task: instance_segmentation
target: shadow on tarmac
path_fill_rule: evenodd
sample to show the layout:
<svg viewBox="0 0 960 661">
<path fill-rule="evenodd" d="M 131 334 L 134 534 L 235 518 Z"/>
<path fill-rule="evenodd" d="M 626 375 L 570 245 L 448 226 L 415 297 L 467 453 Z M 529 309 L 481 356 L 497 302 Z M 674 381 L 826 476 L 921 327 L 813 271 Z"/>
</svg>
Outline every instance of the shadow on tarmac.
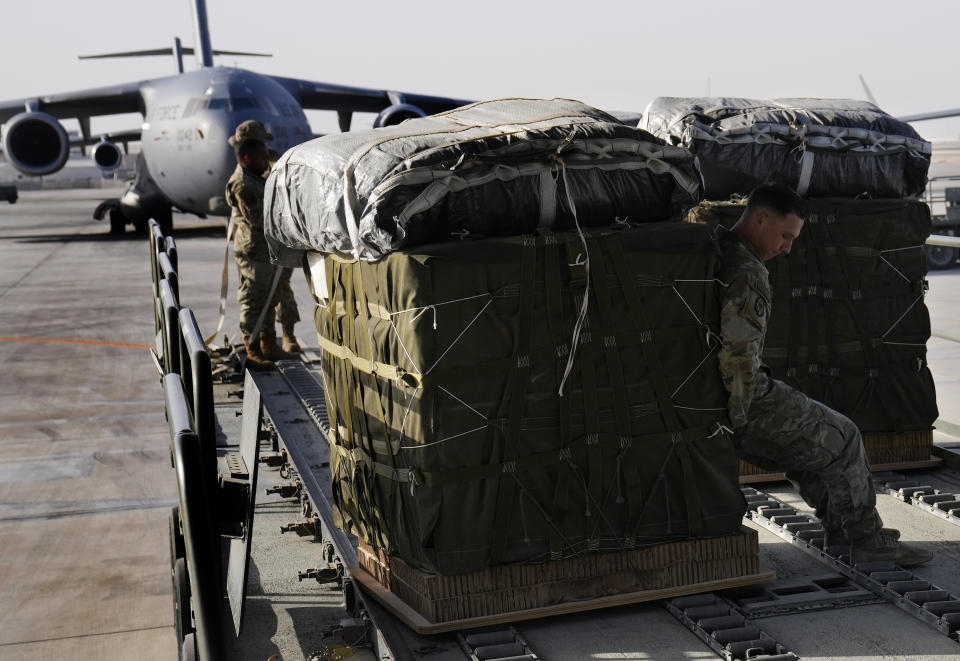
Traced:
<svg viewBox="0 0 960 661">
<path fill-rule="evenodd" d="M 147 234 L 129 231 L 121 235 L 110 234 L 107 230 L 101 233 L 90 233 L 14 235 L 0 236 L 0 241 L 13 241 L 17 243 L 32 244 L 82 242 L 88 243 L 107 242 L 144 242 Z M 173 237 L 177 240 L 199 237 L 205 238 L 225 236 L 225 226 L 217 225 L 191 227 L 182 229 L 174 229 Z"/>
</svg>

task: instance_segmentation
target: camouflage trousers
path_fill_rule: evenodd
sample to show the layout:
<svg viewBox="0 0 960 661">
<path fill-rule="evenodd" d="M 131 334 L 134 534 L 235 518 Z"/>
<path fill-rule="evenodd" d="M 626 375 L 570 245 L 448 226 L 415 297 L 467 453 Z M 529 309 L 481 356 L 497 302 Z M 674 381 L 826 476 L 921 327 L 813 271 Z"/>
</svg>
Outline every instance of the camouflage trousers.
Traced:
<svg viewBox="0 0 960 661">
<path fill-rule="evenodd" d="M 275 323 L 278 319 L 282 326 L 294 325 L 300 318 L 295 299 L 290 283 L 292 270 L 266 262 L 254 260 L 239 251 L 235 256 L 239 276 L 238 299 L 240 306 L 240 326 L 243 342 L 248 343 L 262 310 L 267 307 L 260 335 L 269 338 L 276 337 Z M 283 273 L 272 301 L 267 301 L 277 268 L 282 268 Z"/>
<path fill-rule="evenodd" d="M 813 508 L 827 530 L 845 530 L 851 540 L 865 537 L 881 527 L 881 520 L 875 508 L 876 498 L 872 479 L 859 430 L 850 419 L 782 382 L 771 379 L 768 394 L 753 401 L 748 412 L 749 421 L 734 432 L 734 445 L 740 457 L 765 469 L 784 472 L 806 502 Z"/>
</svg>

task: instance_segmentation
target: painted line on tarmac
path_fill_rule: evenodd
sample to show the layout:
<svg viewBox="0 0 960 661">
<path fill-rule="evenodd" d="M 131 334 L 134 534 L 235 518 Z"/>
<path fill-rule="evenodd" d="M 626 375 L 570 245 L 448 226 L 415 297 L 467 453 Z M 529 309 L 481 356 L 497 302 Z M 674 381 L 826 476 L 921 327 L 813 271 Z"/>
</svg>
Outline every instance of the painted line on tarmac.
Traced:
<svg viewBox="0 0 960 661">
<path fill-rule="evenodd" d="M 37 644 L 49 642 L 54 642 L 62 640 L 71 640 L 75 639 L 135 633 L 146 631 L 172 629 L 173 625 L 162 625 L 158 626 L 104 632 L 100 633 L 91 633 L 32 640 L 0 643 L 0 647 L 5 647 L 21 645 Z"/>
<path fill-rule="evenodd" d="M 72 417 L 49 418 L 20 420 L 7 422 L 0 422 L 0 428 L 11 428 L 21 426 L 50 425 L 80 423 L 108 421 L 109 420 L 119 420 L 129 418 L 141 418 L 155 416 L 165 416 L 164 410 L 143 412 L 105 415 L 98 416 Z"/>
<path fill-rule="evenodd" d="M 5 337 L 0 337 L 0 341 L 19 342 L 61 343 L 96 345 L 146 349 L 150 349 L 151 345 L 133 343 L 72 339 L 50 338 Z"/>
<path fill-rule="evenodd" d="M 26 462 L 49 461 L 65 461 L 88 458 L 93 458 L 98 460 L 103 457 L 115 455 L 150 454 L 166 454 L 168 451 L 166 447 L 157 448 L 151 447 L 143 448 L 116 448 L 105 450 L 95 450 L 91 452 L 74 453 L 54 454 L 18 457 L 0 458 L 0 465 L 11 463 Z"/>
<path fill-rule="evenodd" d="M 6 508 L 42 510 L 46 507 L 59 507 L 64 509 L 35 512 L 5 516 L 0 515 L 0 523 L 7 522 L 34 520 L 45 520 L 130 511 L 137 511 L 170 508 L 177 504 L 178 500 L 171 498 L 155 498 L 147 499 L 111 500 L 79 502 L 63 502 L 28 504 L 0 504 L 0 513 Z"/>
</svg>

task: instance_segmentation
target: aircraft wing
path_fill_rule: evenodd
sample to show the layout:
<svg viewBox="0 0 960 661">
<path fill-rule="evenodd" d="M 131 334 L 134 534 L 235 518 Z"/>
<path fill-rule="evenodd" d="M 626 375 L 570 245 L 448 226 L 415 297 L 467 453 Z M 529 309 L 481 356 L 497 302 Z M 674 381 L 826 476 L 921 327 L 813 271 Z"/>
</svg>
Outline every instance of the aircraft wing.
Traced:
<svg viewBox="0 0 960 661">
<path fill-rule="evenodd" d="M 936 119 L 960 116 L 960 108 L 954 109 L 925 113 L 921 113 L 913 115 L 898 117 L 899 120 L 906 122 L 911 122 Z"/>
<path fill-rule="evenodd" d="M 407 103 L 417 106 L 430 115 L 471 103 L 470 101 L 433 96 L 336 85 L 283 77 L 270 76 L 277 82 L 287 89 L 298 101 L 303 109 L 332 110 L 347 112 L 379 112 L 390 105 Z"/>
<path fill-rule="evenodd" d="M 47 113 L 58 119 L 67 118 L 78 118 L 143 111 L 143 103 L 140 92 L 140 82 L 72 92 L 38 96 L 0 102 L 0 124 L 28 108 Z"/>
</svg>

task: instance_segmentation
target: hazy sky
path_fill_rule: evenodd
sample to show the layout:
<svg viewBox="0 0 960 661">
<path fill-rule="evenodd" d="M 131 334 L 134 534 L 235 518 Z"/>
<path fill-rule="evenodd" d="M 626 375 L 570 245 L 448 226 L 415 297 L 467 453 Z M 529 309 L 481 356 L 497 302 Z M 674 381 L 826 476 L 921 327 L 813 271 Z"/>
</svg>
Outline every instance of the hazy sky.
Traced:
<svg viewBox="0 0 960 661">
<path fill-rule="evenodd" d="M 273 59 L 218 58 L 218 63 L 313 80 L 479 99 L 509 96 L 572 97 L 606 109 L 641 111 L 652 97 L 718 95 L 769 98 L 792 96 L 864 98 L 857 74 L 863 74 L 882 108 L 895 115 L 960 107 L 956 68 L 960 55 L 954 50 L 960 28 L 960 3 L 955 0 L 778 2 L 774 0 L 645 2 L 525 0 L 362 2 L 207 0 L 213 47 L 273 52 Z M 194 43 L 190 0 L 47 0 L 46 2 L 3 2 L 4 35 L 0 45 L 0 99 L 79 89 L 173 74 L 172 57 L 78 62 L 77 54 L 164 47 L 179 35 L 186 46 Z M 960 118 L 915 124 L 926 138 L 958 137 Z M 94 121 L 94 131 L 138 126 L 135 116 Z M 336 124 L 333 116 L 310 114 L 315 131 L 331 130 Z"/>
</svg>

